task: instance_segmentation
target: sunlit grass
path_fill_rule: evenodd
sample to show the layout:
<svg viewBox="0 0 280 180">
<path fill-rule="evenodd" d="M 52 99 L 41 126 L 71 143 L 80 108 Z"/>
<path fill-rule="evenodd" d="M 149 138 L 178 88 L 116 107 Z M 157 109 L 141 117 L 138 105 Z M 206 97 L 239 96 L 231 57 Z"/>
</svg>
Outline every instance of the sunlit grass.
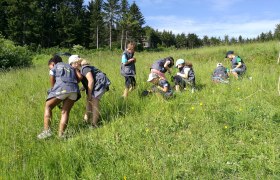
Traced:
<svg viewBox="0 0 280 180">
<path fill-rule="evenodd" d="M 43 114 L 46 92 L 49 87 L 47 62 L 50 55 L 39 55 L 34 58 L 34 68 L 15 70 L 0 74 L 1 93 L 0 114 L 0 179 L 175 179 L 278 179 L 280 175 L 279 151 L 280 145 L 280 135 L 279 131 L 280 113 L 279 107 L 280 102 L 277 90 L 279 67 L 276 63 L 279 48 L 276 42 L 261 44 L 253 44 L 238 46 L 205 48 L 190 50 L 177 50 L 153 53 L 144 52 L 135 54 L 137 61 L 137 89 L 131 93 L 125 102 L 121 97 L 124 86 L 124 79 L 120 74 L 120 52 L 88 52 L 81 56 L 86 58 L 94 65 L 107 74 L 112 83 L 110 91 L 102 97 L 101 106 L 101 116 L 102 126 L 95 130 L 89 129 L 82 121 L 84 110 L 85 95 L 77 102 L 71 111 L 69 125 L 67 129 L 70 138 L 65 141 L 58 140 L 55 136 L 47 140 L 40 141 L 35 138 L 43 127 Z M 193 63 L 197 79 L 197 91 L 193 94 L 188 91 L 174 94 L 176 97 L 167 101 L 157 96 L 151 96 L 142 98 L 138 95 L 151 84 L 146 82 L 152 61 L 172 55 L 174 59 L 183 58 Z M 212 84 L 211 79 L 211 74 L 219 61 L 228 67 L 230 63 L 224 59 L 224 53 L 228 50 L 234 50 L 243 58 L 248 67 L 248 72 L 242 80 L 231 79 L 230 84 Z M 60 111 L 56 107 L 53 113 L 52 130 L 57 133 Z"/>
</svg>

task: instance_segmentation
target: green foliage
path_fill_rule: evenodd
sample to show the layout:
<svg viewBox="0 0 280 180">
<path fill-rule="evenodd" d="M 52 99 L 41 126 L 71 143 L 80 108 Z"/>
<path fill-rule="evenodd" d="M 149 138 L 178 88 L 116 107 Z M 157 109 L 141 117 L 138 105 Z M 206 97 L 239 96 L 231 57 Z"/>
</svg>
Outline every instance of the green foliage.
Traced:
<svg viewBox="0 0 280 180">
<path fill-rule="evenodd" d="M 89 128 L 81 121 L 85 110 L 84 106 L 86 97 L 82 93 L 82 99 L 75 103 L 70 115 L 67 132 L 70 137 L 64 141 L 56 138 L 61 112 L 58 108 L 54 108 L 51 128 L 54 133 L 54 137 L 41 141 L 36 139 L 37 134 L 42 131 L 46 91 L 49 87 L 47 60 L 51 57 L 49 53 L 37 55 L 34 59 L 35 66 L 27 70 L 12 70 L 7 73 L 0 73 L 0 84 L 4 84 L 0 89 L 0 120 L 0 179 L 176 179 L 280 179 L 280 145 L 279 122 L 280 112 L 279 108 L 280 100 L 277 91 L 277 82 L 279 75 L 279 68 L 276 64 L 279 49 L 277 42 L 205 48 L 186 50 L 168 50 L 157 52 L 136 52 L 137 84 L 137 89 L 130 93 L 128 99 L 124 100 L 120 97 L 124 88 L 124 79 L 119 72 L 122 51 L 88 51 L 81 55 L 92 64 L 105 72 L 112 82 L 109 92 L 105 93 L 100 102 L 102 127 L 93 130 Z M 167 101 L 155 95 L 144 98 L 139 97 L 140 93 L 151 85 L 146 82 L 150 66 L 155 60 L 172 55 L 174 59 L 183 58 L 193 63 L 197 81 L 197 91 L 192 95 L 189 90 L 179 93 L 175 93 L 176 97 Z M 240 80 L 230 79 L 230 84 L 213 84 L 210 77 L 218 62 L 222 62 L 227 68 L 231 63 L 223 58 L 227 50 L 234 50 L 245 62 L 248 68 L 247 74 Z M 173 75 L 178 70 L 173 69 Z"/>
<path fill-rule="evenodd" d="M 31 65 L 32 63 L 32 57 L 30 52 L 27 48 L 27 47 L 16 46 L 12 41 L 6 40 L 0 37 L 0 69 L 4 69 L 16 67 L 27 67 Z"/>
</svg>

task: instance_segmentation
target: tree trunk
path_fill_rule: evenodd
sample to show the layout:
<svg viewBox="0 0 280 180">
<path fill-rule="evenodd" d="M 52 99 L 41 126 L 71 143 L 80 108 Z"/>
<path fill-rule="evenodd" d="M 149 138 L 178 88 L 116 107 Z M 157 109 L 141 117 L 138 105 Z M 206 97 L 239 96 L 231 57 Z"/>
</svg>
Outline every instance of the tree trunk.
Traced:
<svg viewBox="0 0 280 180">
<path fill-rule="evenodd" d="M 110 22 L 110 41 L 109 39 L 110 43 L 109 41 L 110 51 L 112 48 L 112 24 Z"/>
<path fill-rule="evenodd" d="M 122 28 L 121 39 L 121 50 L 125 50 L 123 48 L 123 42 L 124 34 L 124 30 Z"/>
<path fill-rule="evenodd" d="M 96 46 L 98 50 L 99 48 L 99 29 L 97 25 L 96 34 Z"/>
<path fill-rule="evenodd" d="M 124 46 L 125 50 L 127 46 L 127 39 L 128 39 L 127 35 L 128 31 L 126 31 L 125 44 L 125 48 Z"/>
</svg>

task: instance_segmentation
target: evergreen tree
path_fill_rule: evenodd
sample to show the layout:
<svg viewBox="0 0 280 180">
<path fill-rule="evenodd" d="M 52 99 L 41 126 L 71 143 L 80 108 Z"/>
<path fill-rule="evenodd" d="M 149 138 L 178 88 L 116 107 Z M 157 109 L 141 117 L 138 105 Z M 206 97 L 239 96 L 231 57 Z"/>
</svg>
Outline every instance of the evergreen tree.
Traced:
<svg viewBox="0 0 280 180">
<path fill-rule="evenodd" d="M 185 34 L 183 33 L 179 34 L 177 34 L 176 37 L 176 47 L 179 48 L 185 48 L 187 45 L 187 38 Z"/>
<path fill-rule="evenodd" d="M 0 3 L 0 10 L 1 8 L 0 15 L 0 34 L 1 34 L 6 37 L 7 36 L 6 31 L 7 33 L 7 10 L 8 2 L 5 0 L 1 0 Z"/>
<path fill-rule="evenodd" d="M 166 31 L 164 30 L 161 35 L 162 45 L 165 47 L 170 47 L 174 45 L 175 45 L 175 35 L 171 32 L 173 31 Z"/>
<path fill-rule="evenodd" d="M 210 41 L 208 36 L 206 34 L 204 37 L 203 35 L 202 44 L 204 46 L 210 46 Z"/>
<path fill-rule="evenodd" d="M 280 24 L 277 24 L 274 32 L 274 37 L 275 39 L 280 40 Z"/>
<path fill-rule="evenodd" d="M 238 37 L 238 42 L 240 43 L 244 43 L 244 41 L 241 35 Z"/>
<path fill-rule="evenodd" d="M 193 48 L 198 47 L 202 45 L 202 43 L 196 34 L 192 33 L 189 33 L 187 37 L 188 46 L 189 48 Z"/>
<path fill-rule="evenodd" d="M 38 3 L 37 1 L 27 0 L 10 0 L 9 2 L 8 0 L 7 13 L 7 26 L 8 24 L 7 34 L 9 38 L 18 44 L 23 45 L 29 45 L 33 43 L 38 44 L 38 40 L 40 36 L 40 30 L 37 11 Z"/>
<path fill-rule="evenodd" d="M 112 48 L 112 30 L 116 25 L 117 22 L 119 18 L 120 8 L 119 0 L 107 0 L 107 2 L 105 2 L 103 7 L 105 14 L 105 23 L 106 21 L 109 27 L 109 46 L 111 50 Z"/>
<path fill-rule="evenodd" d="M 226 35 L 224 37 L 224 42 L 227 46 L 229 43 L 229 37 L 230 36 Z"/>
<path fill-rule="evenodd" d="M 64 47 L 71 47 L 76 44 L 83 44 L 83 40 L 84 36 L 83 31 L 84 33 L 83 23 L 82 18 L 83 20 L 84 14 L 83 0 L 64 0 L 58 6 L 59 10 L 57 13 L 57 17 L 58 25 L 57 30 L 59 37 L 60 45 Z"/>
<path fill-rule="evenodd" d="M 132 15 L 132 22 L 138 22 L 136 23 L 132 23 L 131 27 L 130 28 L 131 34 L 134 39 L 141 42 L 141 39 L 144 33 L 144 31 L 142 26 L 145 24 L 145 20 L 140 10 L 140 9 L 135 2 L 133 2 L 128 13 Z"/>
<path fill-rule="evenodd" d="M 98 49 L 100 44 L 102 44 L 102 40 L 104 39 L 104 33 L 101 33 L 105 31 L 104 27 L 103 16 L 102 12 L 103 0 L 94 0 L 96 1 L 91 1 L 89 4 L 90 21 L 89 19 L 90 26 L 90 37 L 91 43 L 90 47 L 95 47 Z"/>
<path fill-rule="evenodd" d="M 121 33 L 121 49 L 124 50 L 126 46 L 126 42 L 128 41 L 125 40 L 125 41 L 124 49 L 123 46 L 124 34 L 127 28 L 128 24 L 129 21 L 130 23 L 130 18 L 128 12 L 129 8 L 129 4 L 127 0 L 121 0 L 120 18 L 119 25 L 120 23 Z M 126 34 L 126 38 L 124 38 L 127 39 L 127 32 Z"/>
</svg>

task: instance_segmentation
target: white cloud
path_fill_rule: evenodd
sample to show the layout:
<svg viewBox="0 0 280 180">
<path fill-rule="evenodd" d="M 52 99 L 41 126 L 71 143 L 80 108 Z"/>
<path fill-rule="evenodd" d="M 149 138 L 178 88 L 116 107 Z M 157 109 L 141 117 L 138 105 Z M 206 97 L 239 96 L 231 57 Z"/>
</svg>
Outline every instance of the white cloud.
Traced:
<svg viewBox="0 0 280 180">
<path fill-rule="evenodd" d="M 233 5 L 243 2 L 241 1 L 245 1 L 243 0 L 206 0 L 209 2 L 209 6 L 210 6 L 214 9 L 222 11 L 226 10 L 226 11 L 233 8 L 233 7 L 237 7 Z"/>
<path fill-rule="evenodd" d="M 231 22 L 219 21 L 221 22 L 214 21 L 210 21 L 202 23 L 197 22 L 191 19 L 185 19 L 181 17 L 171 16 L 154 16 L 152 17 L 148 17 L 146 18 L 148 25 L 151 23 L 151 27 L 160 31 L 166 30 L 171 31 L 175 34 L 185 33 L 186 34 L 190 33 L 194 33 L 201 37 L 201 38 L 205 35 L 212 37 L 219 37 L 223 38 L 225 35 L 229 35 L 231 37 L 235 37 L 237 38 L 240 34 L 244 38 L 253 38 L 257 37 L 260 33 L 264 32 L 265 33 L 271 30 L 274 33 L 275 25 L 280 22 L 280 19 L 268 20 L 258 20 L 248 21 L 248 20 L 241 22 L 240 21 L 236 22 Z"/>
</svg>

